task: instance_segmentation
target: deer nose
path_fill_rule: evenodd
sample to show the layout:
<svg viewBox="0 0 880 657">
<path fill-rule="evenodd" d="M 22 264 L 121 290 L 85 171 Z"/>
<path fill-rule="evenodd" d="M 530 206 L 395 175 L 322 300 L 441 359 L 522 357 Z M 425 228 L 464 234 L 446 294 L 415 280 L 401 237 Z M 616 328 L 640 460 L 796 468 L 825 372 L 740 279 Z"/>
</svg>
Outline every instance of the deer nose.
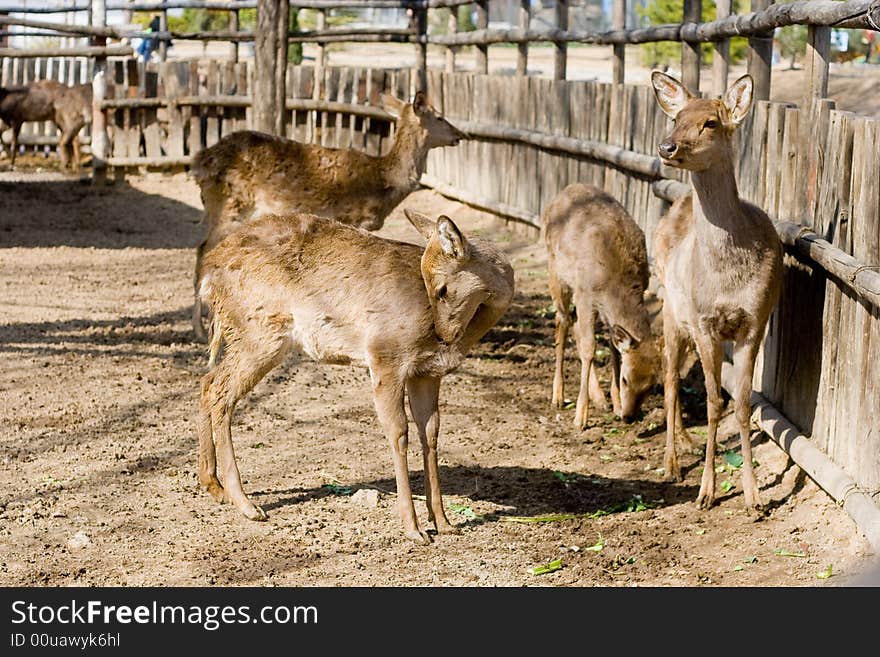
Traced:
<svg viewBox="0 0 880 657">
<path fill-rule="evenodd" d="M 677 151 L 678 146 L 675 142 L 667 140 L 660 143 L 658 147 L 658 151 L 661 157 L 665 159 L 669 159 L 673 157 Z"/>
</svg>

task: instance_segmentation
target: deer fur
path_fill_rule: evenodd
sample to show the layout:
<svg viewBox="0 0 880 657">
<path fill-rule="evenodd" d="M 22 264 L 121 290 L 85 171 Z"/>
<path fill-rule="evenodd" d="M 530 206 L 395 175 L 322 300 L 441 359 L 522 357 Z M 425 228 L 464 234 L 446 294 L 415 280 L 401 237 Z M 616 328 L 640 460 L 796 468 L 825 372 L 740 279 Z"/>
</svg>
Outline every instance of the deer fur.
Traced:
<svg viewBox="0 0 880 657">
<path fill-rule="evenodd" d="M 91 111 L 92 93 L 91 84 L 68 86 L 53 80 L 38 80 L 23 86 L 0 88 L 0 120 L 10 126 L 12 134 L 10 149 L 11 164 L 14 166 L 18 148 L 18 139 L 22 125 L 27 122 L 36 121 L 53 121 L 58 127 L 60 133 L 58 146 L 62 167 L 66 168 L 72 164 L 74 171 L 78 171 L 80 164 L 80 145 L 77 137 L 79 132 L 84 125 L 91 122 Z M 74 160 L 70 161 L 69 150 L 72 146 Z"/>
<path fill-rule="evenodd" d="M 760 509 L 761 502 L 752 464 L 750 434 L 752 379 L 756 357 L 771 312 L 780 295 L 782 275 L 782 248 L 770 218 L 763 210 L 739 198 L 734 171 L 732 136 L 751 108 L 753 97 L 753 80 L 748 74 L 735 81 L 720 99 L 700 99 L 677 80 L 659 71 L 652 72 L 652 84 L 659 106 L 675 123 L 674 129 L 657 147 L 664 164 L 690 170 L 693 187 L 693 227 L 669 253 L 664 264 L 664 343 L 666 366 L 664 381 L 667 435 L 664 463 L 667 478 L 681 480 L 681 472 L 675 451 L 675 410 L 678 403 L 679 363 L 687 339 L 694 340 L 706 382 L 708 427 L 705 461 L 696 505 L 708 509 L 715 501 L 715 458 L 718 423 L 722 405 L 720 381 L 723 343 L 731 342 L 736 383 L 733 392 L 736 419 L 739 424 L 743 462 L 742 485 L 746 509 Z"/>
<path fill-rule="evenodd" d="M 407 209 L 406 216 L 426 240 L 426 247 L 386 239 L 362 229 L 311 214 L 266 215 L 247 223 L 205 255 L 201 295 L 213 313 L 212 352 L 223 350 L 222 357 L 202 379 L 198 433 L 200 482 L 217 501 L 231 501 L 243 515 L 257 521 L 267 517 L 243 492 L 229 431 L 236 403 L 294 349 L 317 361 L 365 366 L 369 369 L 377 416 L 391 448 L 398 493 L 398 509 L 406 537 L 418 543 L 429 543 L 428 535 L 417 526 L 408 474 L 405 393 L 422 446 L 428 515 L 438 533 L 456 531 L 445 515 L 441 497 L 437 459 L 439 385 L 443 376 L 457 368 L 471 347 L 494 325 L 510 304 L 514 290 L 513 268 L 489 241 L 467 238 L 447 216 L 433 219 Z"/>
<path fill-rule="evenodd" d="M 644 296 L 649 280 L 649 268 L 644 233 L 616 199 L 594 186 L 577 183 L 565 187 L 548 205 L 542 216 L 542 238 L 547 248 L 550 292 L 556 311 L 555 347 L 556 351 L 555 371 L 552 392 L 552 404 L 561 408 L 564 402 L 563 358 L 568 330 L 574 323 L 574 332 L 581 363 L 580 385 L 574 422 L 581 430 L 587 427 L 590 400 L 601 410 L 605 410 L 606 403 L 593 363 L 596 345 L 595 332 L 596 315 L 608 327 L 611 339 L 611 397 L 614 413 L 629 421 L 640 408 L 642 398 L 659 379 L 659 352 L 650 328 L 650 319 Z M 573 300 L 576 320 L 569 308 Z"/>
<path fill-rule="evenodd" d="M 455 145 L 465 136 L 429 105 L 424 94 L 419 91 L 411 104 L 383 94 L 383 106 L 398 118 L 393 146 L 385 156 L 375 157 L 353 149 L 335 149 L 304 143 L 253 131 L 235 132 L 194 156 L 191 172 L 200 188 L 207 231 L 205 239 L 197 248 L 194 278 L 196 294 L 192 320 L 196 339 L 205 339 L 198 293 L 203 255 L 250 219 L 269 213 L 310 212 L 369 230 L 378 230 L 395 207 L 418 186 L 425 169 L 429 149 Z"/>
</svg>

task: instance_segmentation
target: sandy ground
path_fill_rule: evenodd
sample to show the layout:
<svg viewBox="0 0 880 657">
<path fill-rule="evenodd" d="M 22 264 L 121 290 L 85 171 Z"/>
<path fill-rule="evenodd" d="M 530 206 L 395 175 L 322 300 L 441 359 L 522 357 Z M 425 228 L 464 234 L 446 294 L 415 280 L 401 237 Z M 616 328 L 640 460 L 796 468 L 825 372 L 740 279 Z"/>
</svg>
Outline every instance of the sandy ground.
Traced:
<svg viewBox="0 0 880 657">
<path fill-rule="evenodd" d="M 758 519 L 744 513 L 738 471 L 723 455 L 739 448 L 729 418 L 724 423 L 717 478 L 731 489 L 706 513 L 694 506 L 701 468 L 700 455 L 684 455 L 684 483 L 664 483 L 661 470 L 664 433 L 661 389 L 654 389 L 639 420 L 627 426 L 606 413 L 582 433 L 572 426 L 573 410 L 551 410 L 552 322 L 543 249 L 534 239 L 494 218 L 424 190 L 413 194 L 403 203 L 432 214 L 448 213 L 467 231 L 492 236 L 516 266 L 517 292 L 512 308 L 441 388 L 441 480 L 450 517 L 464 530 L 420 548 L 403 539 L 396 516 L 390 452 L 376 421 L 365 370 L 307 362 L 283 365 L 271 372 L 239 406 L 232 430 L 246 489 L 271 515 L 267 523 L 249 522 L 230 507 L 218 505 L 197 484 L 195 418 L 199 380 L 206 367 L 205 346 L 193 342 L 189 320 L 194 249 L 201 235 L 198 189 L 185 175 L 135 175 L 101 190 L 51 172 L 0 174 L 0 346 L 4 353 L 0 377 L 0 585 L 659 586 L 825 587 L 864 583 L 863 570 L 874 557 L 852 519 L 770 441 L 754 434 L 757 474 L 769 512 Z M 705 413 L 700 376 L 691 375 L 684 389 L 686 420 L 695 439 L 705 440 Z M 380 233 L 416 241 L 400 206 Z M 410 445 L 410 467 L 415 491 L 423 486 L 418 440 Z M 545 522 L 511 522 L 510 517 L 576 514 L 576 518 Z M 577 366 L 573 345 L 569 345 L 568 394 L 575 392 Z M 562 568 L 544 575 L 530 574 L 529 569 L 561 558 Z M 601 334 L 601 379 L 607 388 L 607 335 Z M 379 491 L 376 505 L 358 502 L 361 489 Z M 47 161 L 24 158 L 23 166 L 47 166 Z M 420 521 L 425 524 L 424 503 L 416 501 Z"/>
</svg>

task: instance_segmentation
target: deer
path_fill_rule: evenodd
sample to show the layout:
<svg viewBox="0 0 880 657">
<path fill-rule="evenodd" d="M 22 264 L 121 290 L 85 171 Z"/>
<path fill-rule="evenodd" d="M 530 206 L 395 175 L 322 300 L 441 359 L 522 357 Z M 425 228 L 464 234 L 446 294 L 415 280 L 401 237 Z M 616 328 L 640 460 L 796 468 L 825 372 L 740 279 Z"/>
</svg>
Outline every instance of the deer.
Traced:
<svg viewBox="0 0 880 657">
<path fill-rule="evenodd" d="M 596 341 L 595 332 L 597 315 L 610 331 L 612 371 L 610 393 L 614 414 L 629 422 L 638 411 L 645 395 L 655 383 L 659 383 L 659 349 L 650 327 L 650 320 L 644 297 L 650 274 L 644 233 L 625 209 L 614 197 L 591 185 L 575 183 L 564 188 L 548 205 L 542 214 L 541 236 L 547 250 L 550 294 L 555 308 L 555 366 L 551 403 L 559 409 L 564 405 L 564 354 L 568 331 L 572 324 L 581 364 L 580 385 L 574 420 L 575 426 L 583 431 L 587 426 L 591 401 L 603 412 L 607 407 L 594 364 Z M 573 300 L 576 319 L 570 309 Z"/>
<path fill-rule="evenodd" d="M 23 86 L 0 88 L 0 121 L 9 124 L 12 134 L 10 149 L 11 165 L 14 167 L 18 146 L 18 139 L 23 123 L 33 121 L 53 121 L 61 131 L 58 147 L 63 169 L 71 165 L 69 150 L 72 144 L 74 157 L 72 163 L 74 171 L 78 171 L 80 166 L 78 133 L 84 125 L 91 122 L 91 84 L 68 86 L 53 80 L 38 80 Z"/>
<path fill-rule="evenodd" d="M 732 137 L 752 107 L 754 82 L 748 74 L 736 79 L 719 99 L 700 98 L 672 76 L 654 70 L 650 79 L 659 108 L 674 121 L 674 129 L 657 146 L 662 163 L 690 171 L 693 190 L 692 207 L 693 227 L 669 253 L 664 264 L 664 286 L 663 323 L 665 364 L 664 395 L 666 419 L 665 478 L 681 482 L 681 470 L 675 450 L 675 414 L 678 407 L 679 363 L 687 339 L 694 341 L 704 375 L 706 389 L 708 428 L 704 464 L 696 505 L 704 510 L 715 503 L 715 466 L 716 440 L 722 405 L 720 378 L 724 343 L 731 343 L 735 382 L 732 394 L 741 443 L 743 498 L 747 512 L 761 511 L 763 507 L 752 463 L 750 427 L 752 380 L 756 358 L 771 312 L 781 293 L 783 264 L 782 247 L 770 218 L 762 209 L 740 198 L 734 172 Z"/>
<path fill-rule="evenodd" d="M 204 255 L 225 237 L 251 219 L 269 213 L 304 212 L 315 213 L 369 230 L 379 230 L 390 213 L 404 198 L 419 187 L 430 149 L 456 145 L 466 136 L 440 115 L 428 102 L 426 95 L 419 91 L 410 104 L 388 94 L 382 96 L 383 107 L 397 118 L 397 128 L 391 150 L 385 156 L 372 156 L 354 149 L 334 149 L 249 130 L 231 133 L 212 146 L 199 152 L 194 158 L 190 172 L 199 186 L 204 209 L 203 220 L 207 227 L 205 239 L 197 246 L 194 279 L 196 294 L 192 317 L 194 335 L 198 341 L 206 341 L 198 292 Z"/>
<path fill-rule="evenodd" d="M 442 376 L 457 369 L 468 352 L 504 314 L 514 295 L 513 267 L 491 242 L 463 234 L 449 216 L 433 218 L 406 207 L 405 215 L 426 242 L 424 246 L 387 239 L 367 230 L 309 213 L 268 214 L 248 222 L 206 253 L 200 293 L 212 315 L 211 351 L 221 355 L 201 381 L 198 423 L 200 484 L 219 502 L 229 501 L 248 519 L 262 521 L 268 516 L 244 494 L 231 439 L 232 414 L 238 401 L 296 348 L 314 361 L 361 366 L 368 368 L 376 414 L 391 450 L 396 482 L 398 512 L 406 538 L 424 546 L 432 540 L 417 524 L 409 480 L 407 460 L 408 435 L 405 396 L 422 446 L 428 519 L 439 535 L 458 531 L 448 519 L 442 504 L 437 457 L 439 426 L 439 393 Z"/>
</svg>

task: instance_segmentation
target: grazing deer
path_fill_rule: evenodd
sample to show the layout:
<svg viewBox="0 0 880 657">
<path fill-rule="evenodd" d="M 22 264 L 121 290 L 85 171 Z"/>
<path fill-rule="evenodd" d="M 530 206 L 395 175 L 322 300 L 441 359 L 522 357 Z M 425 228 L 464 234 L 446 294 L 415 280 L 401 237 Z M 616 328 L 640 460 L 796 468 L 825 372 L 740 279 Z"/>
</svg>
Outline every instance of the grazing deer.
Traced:
<svg viewBox="0 0 880 657">
<path fill-rule="evenodd" d="M 731 341 L 736 382 L 733 394 L 742 447 L 742 485 L 747 509 L 762 507 L 752 464 L 750 437 L 750 399 L 755 361 L 771 310 L 780 296 L 782 271 L 782 249 L 771 220 L 763 210 L 740 199 L 734 173 L 732 135 L 749 111 L 753 100 L 753 80 L 748 74 L 735 81 L 720 99 L 703 99 L 696 96 L 677 80 L 658 71 L 652 72 L 652 84 L 659 107 L 676 123 L 673 131 L 657 147 L 663 163 L 691 171 L 693 189 L 693 228 L 669 254 L 664 266 L 665 298 L 663 308 L 665 353 L 667 366 L 664 379 L 667 435 L 664 463 L 667 478 L 681 480 L 681 472 L 675 451 L 675 410 L 678 404 L 678 364 L 687 338 L 694 340 L 704 373 L 707 396 L 708 433 L 704 467 L 696 505 L 709 508 L 715 500 L 715 453 L 718 422 L 722 407 L 721 386 L 722 344 Z"/>
<path fill-rule="evenodd" d="M 194 279 L 196 294 L 192 318 L 194 333 L 198 340 L 206 339 L 198 293 L 203 255 L 249 219 L 270 213 L 310 212 L 369 230 L 379 230 L 394 207 L 419 186 L 419 181 L 425 170 L 428 151 L 433 148 L 456 145 L 465 135 L 448 122 L 429 105 L 424 94 L 419 91 L 409 105 L 390 95 L 382 95 L 384 108 L 397 116 L 397 129 L 392 147 L 385 156 L 375 157 L 353 149 L 333 149 L 251 131 L 234 132 L 195 156 L 190 171 L 200 187 L 207 233 L 204 241 L 197 247 Z"/>
<path fill-rule="evenodd" d="M 72 145 L 73 153 L 72 166 L 75 172 L 79 170 L 80 162 L 80 148 L 78 134 L 82 127 L 91 121 L 92 88 L 90 84 L 67 86 L 53 80 L 39 80 L 23 86 L 0 88 L 0 120 L 10 125 L 12 135 L 10 157 L 14 167 L 18 146 L 18 139 L 23 122 L 53 120 L 60 132 L 58 146 L 62 167 L 67 168 L 71 163 L 69 151 Z"/>
<path fill-rule="evenodd" d="M 230 501 L 251 520 L 264 520 L 267 515 L 244 494 L 229 432 L 235 404 L 295 348 L 319 362 L 361 364 L 369 369 L 376 412 L 391 449 L 398 494 L 398 510 L 406 537 L 421 544 L 430 542 L 416 521 L 408 474 L 405 392 L 422 446 L 428 516 L 439 534 L 456 531 L 445 515 L 441 497 L 437 458 L 439 422 L 438 400 L 441 377 L 457 368 L 469 349 L 495 324 L 510 304 L 515 289 L 512 265 L 487 241 L 466 238 L 446 215 L 436 221 L 407 209 L 404 214 L 427 241 L 426 247 L 386 239 L 359 228 L 311 214 L 265 215 L 246 224 L 206 254 L 200 295 L 212 311 L 212 351 L 215 355 L 223 344 L 223 356 L 202 379 L 198 432 L 200 481 L 217 501 Z"/>
<path fill-rule="evenodd" d="M 612 372 L 611 397 L 614 413 L 626 420 L 631 419 L 639 409 L 642 399 L 653 384 L 658 382 L 659 352 L 650 328 L 650 320 L 644 297 L 649 279 L 649 268 L 644 233 L 617 200 L 596 187 L 577 183 L 565 187 L 548 205 L 542 216 L 542 238 L 547 248 L 550 292 L 556 311 L 555 349 L 556 355 L 551 403 L 560 408 L 564 400 L 563 358 L 568 330 L 574 320 L 569 309 L 573 299 L 575 310 L 574 332 L 581 363 L 580 388 L 577 401 L 574 423 L 580 430 L 587 427 L 590 399 L 601 411 L 607 407 L 593 362 L 596 344 L 595 323 L 597 314 L 610 331 Z"/>
</svg>

